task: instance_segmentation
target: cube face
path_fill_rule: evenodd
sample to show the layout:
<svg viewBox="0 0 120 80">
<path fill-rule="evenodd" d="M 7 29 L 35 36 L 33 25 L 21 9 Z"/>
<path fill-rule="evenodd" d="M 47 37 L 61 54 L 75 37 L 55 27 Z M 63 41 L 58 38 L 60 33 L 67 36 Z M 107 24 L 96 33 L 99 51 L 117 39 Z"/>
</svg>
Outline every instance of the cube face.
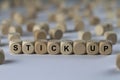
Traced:
<svg viewBox="0 0 120 80">
<path fill-rule="evenodd" d="M 9 33 L 13 33 L 17 32 L 16 28 L 12 26 L 9 28 Z"/>
<path fill-rule="evenodd" d="M 117 42 L 117 37 L 116 33 L 112 32 L 113 31 L 109 31 L 105 33 L 104 36 L 106 40 L 108 40 L 112 41 L 112 44 L 116 44 Z"/>
<path fill-rule="evenodd" d="M 49 30 L 49 26 L 48 23 L 41 23 L 40 25 L 40 29 L 46 30 L 45 31 L 47 34 Z"/>
<path fill-rule="evenodd" d="M 33 26 L 33 28 L 32 32 L 35 33 L 37 31 L 35 30 L 40 30 L 40 25 L 37 24 Z"/>
<path fill-rule="evenodd" d="M 96 25 L 100 23 L 100 19 L 98 17 L 94 16 L 90 18 L 90 24 L 92 25 Z"/>
<path fill-rule="evenodd" d="M 23 41 L 22 44 L 22 49 L 23 53 L 28 54 L 33 54 L 34 52 L 34 46 L 33 42 L 29 41 Z"/>
<path fill-rule="evenodd" d="M 59 28 L 63 33 L 67 31 L 67 28 L 66 23 L 62 22 L 60 22 L 56 25 L 58 30 Z"/>
<path fill-rule="evenodd" d="M 84 27 L 84 22 L 83 21 L 79 21 L 75 23 L 75 31 L 83 31 L 85 26 Z"/>
<path fill-rule="evenodd" d="M 92 41 L 88 41 L 86 44 L 86 48 L 88 56 L 89 55 L 97 55 L 99 52 L 99 47 L 97 42 Z"/>
<path fill-rule="evenodd" d="M 46 34 L 45 30 L 36 30 L 36 32 L 34 32 L 34 38 L 35 40 L 46 39 L 47 38 L 47 34 Z"/>
<path fill-rule="evenodd" d="M 85 42 L 84 42 L 80 40 L 78 41 L 74 41 L 73 44 L 73 53 L 77 55 L 82 55 L 86 53 L 86 47 Z"/>
<path fill-rule="evenodd" d="M 35 44 L 35 53 L 38 54 L 46 54 L 47 52 L 47 41 L 45 40 L 38 40 L 40 41 L 36 41 Z"/>
<path fill-rule="evenodd" d="M 95 31 L 96 35 L 100 36 L 104 34 L 104 29 L 103 25 L 100 24 L 95 27 Z"/>
<path fill-rule="evenodd" d="M 27 23 L 27 31 L 32 32 L 33 28 L 36 23 L 31 21 Z"/>
<path fill-rule="evenodd" d="M 9 31 L 9 27 L 11 27 L 7 24 L 2 24 L 0 25 L 1 29 L 1 33 L 4 35 L 7 35 Z"/>
<path fill-rule="evenodd" d="M 60 45 L 61 53 L 61 54 L 65 55 L 69 55 L 72 54 L 73 50 L 72 43 L 73 45 L 72 41 L 62 41 Z"/>
<path fill-rule="evenodd" d="M 52 40 L 48 42 L 47 49 L 49 54 L 55 55 L 60 53 L 60 43 L 57 39 L 56 41 L 54 40 L 55 41 Z"/>
<path fill-rule="evenodd" d="M 10 41 L 9 46 L 11 53 L 18 54 L 22 53 L 22 45 L 21 47 L 22 41 L 20 40 L 15 41 L 17 40 L 12 40 L 14 41 Z"/>
<path fill-rule="evenodd" d="M 57 29 L 51 29 L 49 32 L 51 40 L 52 39 L 61 39 L 63 36 L 63 32 L 59 29 L 55 28 Z"/>
<path fill-rule="evenodd" d="M 89 32 L 81 31 L 77 34 L 79 34 L 79 39 L 84 40 L 91 40 L 91 33 Z"/>
<path fill-rule="evenodd" d="M 112 45 L 110 41 L 101 41 L 99 44 L 99 53 L 103 55 L 110 55 L 112 52 Z"/>
<path fill-rule="evenodd" d="M 25 20 L 24 16 L 19 13 L 14 13 L 13 16 L 13 18 L 17 24 L 22 24 L 26 21 Z"/>
</svg>

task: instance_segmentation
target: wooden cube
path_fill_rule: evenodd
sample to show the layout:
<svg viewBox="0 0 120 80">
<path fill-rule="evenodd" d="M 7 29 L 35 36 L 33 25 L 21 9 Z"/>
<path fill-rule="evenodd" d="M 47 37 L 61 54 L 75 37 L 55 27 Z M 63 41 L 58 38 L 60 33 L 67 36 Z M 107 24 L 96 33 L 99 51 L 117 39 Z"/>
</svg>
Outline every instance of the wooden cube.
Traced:
<svg viewBox="0 0 120 80">
<path fill-rule="evenodd" d="M 35 25 L 34 26 L 32 32 L 35 33 L 37 31 L 35 30 L 40 30 L 40 26 L 41 25 L 37 24 Z"/>
<path fill-rule="evenodd" d="M 5 61 L 5 57 L 3 49 L 0 49 L 0 65 L 4 63 Z"/>
<path fill-rule="evenodd" d="M 119 69 L 120 71 L 120 54 L 118 54 L 116 58 L 116 63 L 117 69 Z"/>
<path fill-rule="evenodd" d="M 36 30 L 36 32 L 34 32 L 34 38 L 35 40 L 46 39 L 47 37 L 47 32 L 46 34 L 45 30 Z"/>
<path fill-rule="evenodd" d="M 92 41 L 87 41 L 86 46 L 86 50 L 88 55 L 97 55 L 99 52 L 99 47 L 98 42 Z"/>
<path fill-rule="evenodd" d="M 12 25 L 11 27 L 10 25 L 9 32 L 10 33 L 20 33 L 21 36 L 23 34 L 22 27 L 18 25 Z"/>
<path fill-rule="evenodd" d="M 81 40 L 75 40 L 73 43 L 73 53 L 77 55 L 82 55 L 86 53 L 86 45 L 85 41 Z"/>
<path fill-rule="evenodd" d="M 48 42 L 47 49 L 49 54 L 55 55 L 60 53 L 60 41 L 56 40 L 51 40 Z"/>
<path fill-rule="evenodd" d="M 55 22 L 56 20 L 56 14 L 54 13 L 50 14 L 49 13 L 48 20 L 50 22 Z"/>
<path fill-rule="evenodd" d="M 49 31 L 49 27 L 48 23 L 41 23 L 40 25 L 40 29 L 42 29 L 46 31 L 47 34 Z"/>
<path fill-rule="evenodd" d="M 20 25 L 25 23 L 25 17 L 21 14 L 17 12 L 16 11 L 13 15 L 13 19 L 17 24 L 21 24 Z"/>
<path fill-rule="evenodd" d="M 36 41 L 35 42 L 35 53 L 38 54 L 46 54 L 47 52 L 47 40 L 38 40 Z"/>
<path fill-rule="evenodd" d="M 100 36 L 104 35 L 104 33 L 108 31 L 112 31 L 113 30 L 113 26 L 110 24 L 100 24 L 96 26 L 95 31 L 96 35 Z"/>
<path fill-rule="evenodd" d="M 18 54 L 22 53 L 22 41 L 20 40 L 13 40 L 9 42 L 9 48 L 11 53 Z"/>
<path fill-rule="evenodd" d="M 116 44 L 117 42 L 117 34 L 115 32 L 111 31 L 108 31 L 104 33 L 104 36 L 106 40 L 109 40 L 113 43 L 111 44 Z"/>
<path fill-rule="evenodd" d="M 13 19 L 17 24 L 21 24 L 20 25 L 25 23 L 25 17 L 21 14 L 17 12 L 16 11 L 13 15 Z"/>
<path fill-rule="evenodd" d="M 85 26 L 83 21 L 79 20 L 81 21 L 75 22 L 75 29 L 74 27 L 75 31 L 83 31 Z"/>
<path fill-rule="evenodd" d="M 17 39 L 18 40 L 20 40 L 20 33 L 9 33 L 8 35 L 8 39 L 9 41 Z"/>
<path fill-rule="evenodd" d="M 63 32 L 59 29 L 53 28 L 55 29 L 51 29 L 49 32 L 51 40 L 52 39 L 61 39 L 63 35 Z"/>
<path fill-rule="evenodd" d="M 63 33 L 67 31 L 67 28 L 66 23 L 62 22 L 60 22 L 56 25 L 57 29 L 60 29 Z"/>
<path fill-rule="evenodd" d="M 34 52 L 34 43 L 31 41 L 26 40 L 22 42 L 22 49 L 23 53 L 28 54 L 33 54 Z"/>
<path fill-rule="evenodd" d="M 62 40 L 60 44 L 60 48 L 61 54 L 65 55 L 69 55 L 73 53 L 73 42 L 70 40 Z"/>
<path fill-rule="evenodd" d="M 56 19 L 56 22 L 65 22 L 67 18 L 66 18 L 65 14 L 61 13 L 57 13 L 55 19 L 56 17 L 55 21 Z"/>
<path fill-rule="evenodd" d="M 1 24 L 0 26 L 1 32 L 3 35 L 7 35 L 8 34 L 10 25 L 8 24 Z"/>
<path fill-rule="evenodd" d="M 37 16 L 37 11 L 35 7 L 36 6 L 31 6 L 31 5 L 27 7 L 27 18 L 30 19 L 35 19 Z"/>
<path fill-rule="evenodd" d="M 79 39 L 84 40 L 91 40 L 91 36 L 92 36 L 90 32 L 80 31 L 78 33 Z"/>
<path fill-rule="evenodd" d="M 29 21 L 27 24 L 27 31 L 32 32 L 33 28 L 36 23 L 33 21 Z"/>
<path fill-rule="evenodd" d="M 100 23 L 100 19 L 98 17 L 94 16 L 93 16 L 91 17 L 90 18 L 90 24 L 92 25 L 96 25 Z"/>
<path fill-rule="evenodd" d="M 111 41 L 105 40 L 103 40 L 99 42 L 99 53 L 103 55 L 110 55 L 112 52 L 112 45 Z"/>
</svg>

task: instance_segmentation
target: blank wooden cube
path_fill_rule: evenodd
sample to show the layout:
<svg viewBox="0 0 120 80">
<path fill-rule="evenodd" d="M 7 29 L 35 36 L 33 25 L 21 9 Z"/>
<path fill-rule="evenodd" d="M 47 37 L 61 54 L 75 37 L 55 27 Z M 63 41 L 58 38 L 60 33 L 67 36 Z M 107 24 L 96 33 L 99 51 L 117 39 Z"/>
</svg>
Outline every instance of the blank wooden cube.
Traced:
<svg viewBox="0 0 120 80">
<path fill-rule="evenodd" d="M 35 19 L 37 16 L 37 11 L 35 7 L 33 6 L 28 6 L 27 9 L 27 18 L 30 19 Z"/>
<path fill-rule="evenodd" d="M 48 21 L 53 22 L 57 21 L 56 20 L 56 14 L 54 13 L 50 14 L 48 16 Z"/>
<path fill-rule="evenodd" d="M 112 31 L 113 30 L 113 26 L 110 24 L 100 24 L 96 26 L 95 31 L 96 35 L 100 36 L 104 35 L 104 33 L 108 31 Z"/>
<path fill-rule="evenodd" d="M 21 24 L 25 23 L 25 18 L 22 14 L 15 12 L 13 15 L 13 19 L 17 24 Z"/>
<path fill-rule="evenodd" d="M 49 31 L 49 27 L 48 23 L 41 23 L 40 25 L 40 29 L 42 29 L 46 31 L 47 34 Z"/>
<path fill-rule="evenodd" d="M 94 16 L 93 16 L 91 17 L 90 18 L 90 24 L 92 25 L 96 25 L 100 23 L 100 19 L 98 17 Z"/>
<path fill-rule="evenodd" d="M 80 31 L 78 33 L 79 39 L 84 40 L 91 40 L 91 33 L 90 32 Z"/>
<path fill-rule="evenodd" d="M 46 39 L 47 37 L 47 32 L 46 34 L 45 30 L 36 30 L 36 32 L 34 32 L 34 38 L 35 40 Z"/>
<path fill-rule="evenodd" d="M 81 21 L 75 22 L 75 29 L 74 27 L 75 31 L 80 31 L 84 30 L 85 24 L 84 26 L 84 22 L 80 20 Z"/>
<path fill-rule="evenodd" d="M 66 16 L 65 15 L 61 13 L 57 13 L 55 19 L 56 17 L 56 22 L 65 22 L 66 20 Z"/>
<path fill-rule="evenodd" d="M 40 30 L 40 26 L 41 25 L 38 24 L 34 25 L 32 32 L 34 33 L 38 30 Z"/>
<path fill-rule="evenodd" d="M 4 63 L 5 61 L 5 57 L 3 49 L 0 49 L 0 65 Z"/>
<path fill-rule="evenodd" d="M 13 40 L 9 42 L 9 48 L 11 53 L 18 54 L 22 53 L 22 41 L 20 40 Z"/>
<path fill-rule="evenodd" d="M 82 55 L 86 53 L 86 45 L 85 41 L 81 40 L 75 40 L 73 43 L 73 53 L 77 55 Z"/>
<path fill-rule="evenodd" d="M 8 34 L 10 25 L 8 24 L 1 24 L 0 26 L 1 32 L 3 35 L 7 35 Z"/>
<path fill-rule="evenodd" d="M 88 55 L 97 55 L 99 52 L 99 47 L 98 42 L 92 41 L 87 41 L 86 46 L 86 50 Z"/>
<path fill-rule="evenodd" d="M 66 23 L 62 22 L 60 22 L 56 25 L 57 29 L 60 29 L 63 33 L 67 31 L 67 28 Z"/>
<path fill-rule="evenodd" d="M 34 52 L 34 43 L 31 41 L 26 40 L 22 42 L 22 49 L 23 53 L 28 54 L 33 54 Z"/>
<path fill-rule="evenodd" d="M 112 43 L 110 41 L 106 40 L 103 40 L 99 42 L 99 53 L 103 55 L 110 55 L 112 52 Z"/>
<path fill-rule="evenodd" d="M 33 21 L 31 21 L 27 23 L 27 31 L 32 32 L 33 28 L 36 23 Z"/>
<path fill-rule="evenodd" d="M 73 53 L 73 42 L 70 40 L 63 40 L 62 42 L 61 40 L 60 47 L 61 54 L 65 55 L 69 55 Z"/>
<path fill-rule="evenodd" d="M 23 34 L 22 27 L 18 25 L 12 25 L 14 26 L 10 26 L 9 31 L 9 33 L 20 33 L 21 36 Z"/>
<path fill-rule="evenodd" d="M 50 40 L 49 42 L 48 40 L 47 49 L 49 54 L 55 55 L 60 53 L 60 41 L 56 40 Z"/>
<path fill-rule="evenodd" d="M 104 33 L 104 36 L 106 40 L 109 40 L 113 43 L 111 44 L 116 44 L 117 42 L 117 34 L 115 32 L 111 31 L 108 31 Z"/>
<path fill-rule="evenodd" d="M 8 35 L 8 39 L 9 41 L 17 39 L 18 40 L 20 40 L 20 33 L 9 33 Z"/>
<path fill-rule="evenodd" d="M 63 35 L 63 32 L 59 29 L 53 28 L 55 29 L 51 29 L 49 32 L 50 38 L 53 39 L 61 39 Z"/>
<path fill-rule="evenodd" d="M 117 69 L 119 69 L 120 71 L 120 54 L 118 54 L 116 58 L 116 63 Z"/>
<path fill-rule="evenodd" d="M 47 52 L 47 40 L 38 40 L 36 41 L 35 42 L 35 53 L 40 54 L 46 54 Z"/>
</svg>

